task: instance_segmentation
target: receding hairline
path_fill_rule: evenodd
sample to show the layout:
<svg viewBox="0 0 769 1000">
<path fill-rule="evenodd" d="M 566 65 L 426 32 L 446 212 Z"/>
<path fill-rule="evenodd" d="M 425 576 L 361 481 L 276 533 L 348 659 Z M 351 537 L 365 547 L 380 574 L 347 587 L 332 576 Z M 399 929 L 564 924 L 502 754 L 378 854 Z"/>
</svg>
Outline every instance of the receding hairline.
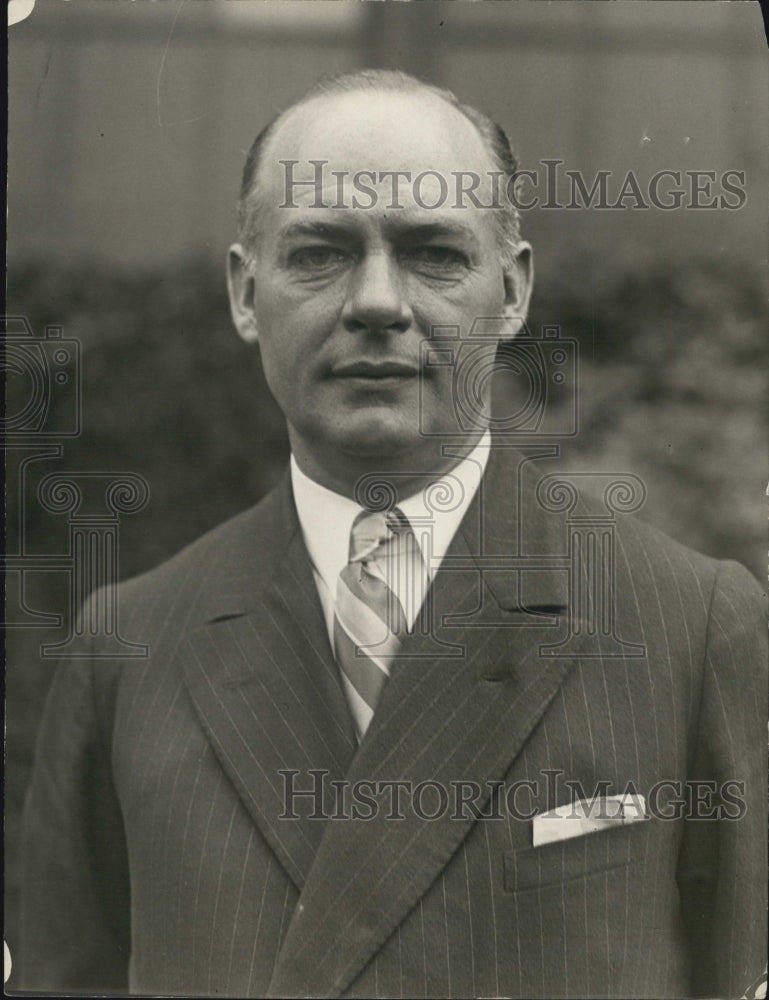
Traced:
<svg viewBox="0 0 769 1000">
<path fill-rule="evenodd" d="M 494 154 L 475 123 L 462 113 L 460 109 L 424 84 L 420 89 L 415 87 L 399 91 L 393 88 L 362 87 L 356 90 L 333 91 L 313 93 L 288 107 L 273 120 L 261 150 L 260 160 L 252 180 L 255 184 L 259 172 L 281 138 L 282 133 L 290 126 L 295 119 L 313 105 L 321 104 L 330 105 L 334 102 L 369 94 L 373 95 L 411 97 L 441 105 L 454 112 L 470 125 L 478 141 L 480 149 L 490 162 L 494 162 Z"/>
<path fill-rule="evenodd" d="M 311 89 L 273 118 L 262 130 L 253 142 L 244 168 L 238 208 L 239 235 L 246 250 L 253 248 L 256 235 L 254 223 L 259 208 L 253 202 L 266 154 L 276 139 L 278 131 L 301 109 L 323 98 L 343 97 L 348 94 L 375 93 L 408 94 L 430 98 L 454 110 L 471 124 L 484 152 L 493 165 L 508 173 L 515 174 L 518 169 L 517 159 L 506 133 L 489 115 L 474 106 L 462 103 L 453 92 L 397 70 L 375 70 L 367 69 L 337 76 L 321 78 Z M 502 210 L 501 228 L 505 255 L 515 254 L 520 237 L 518 212 L 513 205 Z"/>
</svg>

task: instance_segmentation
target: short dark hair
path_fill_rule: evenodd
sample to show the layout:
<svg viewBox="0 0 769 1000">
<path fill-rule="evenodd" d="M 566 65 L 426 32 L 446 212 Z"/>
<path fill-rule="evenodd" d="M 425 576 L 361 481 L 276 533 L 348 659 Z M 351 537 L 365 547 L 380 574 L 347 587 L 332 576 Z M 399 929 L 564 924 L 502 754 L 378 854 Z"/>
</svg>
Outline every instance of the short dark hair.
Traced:
<svg viewBox="0 0 769 1000">
<path fill-rule="evenodd" d="M 409 93 L 426 91 L 436 96 L 464 115 L 475 127 L 491 155 L 496 168 L 509 178 L 517 175 L 518 163 L 516 155 L 504 129 L 483 112 L 472 106 L 461 103 L 453 92 L 423 81 L 402 71 L 375 69 L 365 69 L 345 74 L 323 77 L 296 102 L 273 118 L 258 134 L 251 147 L 244 165 L 238 207 L 238 237 L 247 254 L 255 253 L 258 236 L 258 207 L 253 203 L 258 176 L 266 145 L 278 127 L 293 110 L 320 96 L 369 90 Z M 503 256 L 510 261 L 516 254 L 520 237 L 519 214 L 512 198 L 500 201 L 500 234 Z"/>
</svg>

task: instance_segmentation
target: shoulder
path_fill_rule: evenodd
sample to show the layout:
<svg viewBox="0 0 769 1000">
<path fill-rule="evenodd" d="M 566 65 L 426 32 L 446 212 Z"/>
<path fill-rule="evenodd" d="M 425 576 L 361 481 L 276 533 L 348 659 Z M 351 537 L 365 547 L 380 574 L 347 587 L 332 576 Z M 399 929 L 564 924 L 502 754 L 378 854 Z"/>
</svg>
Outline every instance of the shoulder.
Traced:
<svg viewBox="0 0 769 1000">
<path fill-rule="evenodd" d="M 200 620 L 211 607 L 215 596 L 252 592 L 267 577 L 282 545 L 292 532 L 294 523 L 289 510 L 290 494 L 284 481 L 256 505 L 218 525 L 151 570 L 122 582 L 118 588 L 118 603 L 122 627 L 127 637 L 129 630 L 136 632 L 148 629 L 152 633 L 171 618 L 177 628 L 187 620 Z"/>
<path fill-rule="evenodd" d="M 674 540 L 647 522 L 638 511 L 644 496 L 643 483 L 636 477 L 571 469 L 560 471 L 542 471 L 512 450 L 490 465 L 491 481 L 488 493 L 490 519 L 503 525 L 506 534 L 518 530 L 533 556 L 532 540 L 545 553 L 566 555 L 578 548 L 586 558 L 593 547 L 600 554 L 620 593 L 632 593 L 643 603 L 670 601 L 671 595 L 688 607 L 708 609 L 715 590 L 721 587 L 740 592 L 753 601 L 762 599 L 765 591 L 749 571 L 735 562 L 708 556 Z M 521 497 L 517 502 L 518 518 L 499 514 L 500 510 L 516 509 L 515 492 Z"/>
<path fill-rule="evenodd" d="M 753 604 L 764 604 L 767 595 L 757 579 L 743 566 L 734 560 L 712 557 L 689 548 L 635 516 L 619 516 L 616 523 L 615 534 L 618 559 L 618 577 L 621 570 L 639 584 L 653 586 L 655 582 L 681 590 L 681 598 L 705 603 L 709 608 L 718 593 L 730 593 Z"/>
<path fill-rule="evenodd" d="M 643 486 L 635 476 L 619 477 L 576 470 L 542 474 L 529 463 L 521 478 L 521 495 L 530 498 L 528 508 L 523 508 L 523 531 L 529 524 L 545 549 L 569 562 L 571 587 L 600 585 L 601 591 L 592 595 L 597 607 L 610 608 L 626 631 L 633 633 L 633 640 L 647 646 L 659 638 L 667 649 L 681 643 L 695 660 L 703 651 L 717 610 L 726 627 L 740 629 L 747 614 L 755 625 L 765 617 L 765 591 L 751 573 L 738 563 L 706 555 L 677 542 L 639 517 L 637 510 L 643 498 Z"/>
<path fill-rule="evenodd" d="M 643 623 L 647 643 L 654 645 L 662 639 L 665 650 L 684 649 L 701 665 L 707 664 L 719 674 L 732 673 L 747 690 L 750 677 L 761 689 L 766 676 L 767 593 L 758 580 L 740 563 L 727 559 L 718 559 L 696 552 L 635 517 L 618 518 L 615 533 L 615 572 L 618 616 L 627 618 L 627 608 L 631 608 L 630 616 Z"/>
</svg>

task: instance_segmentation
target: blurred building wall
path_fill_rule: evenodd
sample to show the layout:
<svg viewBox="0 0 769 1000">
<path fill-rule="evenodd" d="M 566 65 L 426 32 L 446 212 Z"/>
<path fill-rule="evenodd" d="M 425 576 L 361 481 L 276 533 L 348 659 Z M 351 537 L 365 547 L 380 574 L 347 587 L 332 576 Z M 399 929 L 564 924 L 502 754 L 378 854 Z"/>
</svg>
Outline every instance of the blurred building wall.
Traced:
<svg viewBox="0 0 769 1000">
<path fill-rule="evenodd" d="M 163 0 L 135 3 L 130 0 L 39 0 L 30 18 L 10 28 L 9 262 L 33 255 L 49 259 L 85 253 L 114 263 L 154 265 L 199 251 L 220 258 L 234 230 L 234 206 L 244 154 L 257 130 L 322 74 L 369 65 L 400 67 L 456 89 L 462 98 L 485 108 L 509 130 L 525 167 L 534 168 L 544 159 L 562 159 L 562 169 L 580 170 L 589 184 L 599 170 L 611 170 L 614 193 L 631 168 L 645 184 L 656 170 L 745 170 L 749 201 L 738 211 L 693 210 L 529 211 L 523 227 L 546 260 L 585 246 L 595 255 L 653 253 L 675 257 L 703 247 L 729 255 L 763 257 L 767 188 L 766 60 L 760 10 L 754 3 L 454 3 L 362 3 L 357 0 Z"/>
</svg>

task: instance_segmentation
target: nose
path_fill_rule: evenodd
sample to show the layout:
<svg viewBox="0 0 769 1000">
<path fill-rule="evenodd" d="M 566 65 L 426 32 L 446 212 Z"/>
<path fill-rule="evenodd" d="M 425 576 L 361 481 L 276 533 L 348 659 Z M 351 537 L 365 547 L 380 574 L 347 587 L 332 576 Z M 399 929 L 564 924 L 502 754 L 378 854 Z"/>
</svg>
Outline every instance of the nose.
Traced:
<svg viewBox="0 0 769 1000">
<path fill-rule="evenodd" d="M 405 297 L 397 262 L 387 252 L 377 252 L 365 256 L 357 266 L 352 276 L 342 314 L 342 321 L 347 332 L 360 333 L 405 332 L 413 322 L 413 315 Z"/>
</svg>

